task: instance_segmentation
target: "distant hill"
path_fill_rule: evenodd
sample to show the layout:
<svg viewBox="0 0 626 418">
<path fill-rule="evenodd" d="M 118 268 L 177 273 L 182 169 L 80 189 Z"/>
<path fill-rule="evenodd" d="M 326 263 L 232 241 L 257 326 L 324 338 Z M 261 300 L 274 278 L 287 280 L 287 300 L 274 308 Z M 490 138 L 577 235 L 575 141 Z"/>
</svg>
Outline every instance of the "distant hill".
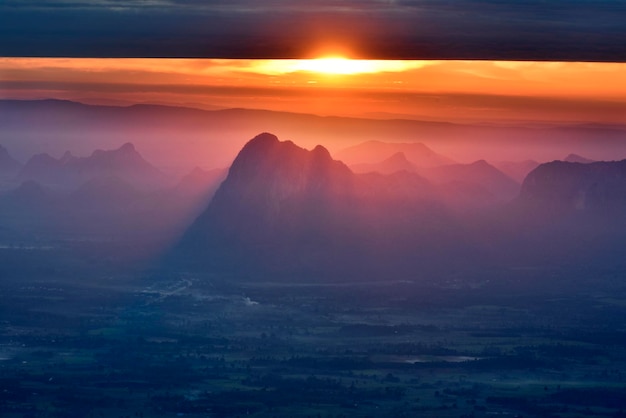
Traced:
<svg viewBox="0 0 626 418">
<path fill-rule="evenodd" d="M 359 167 L 359 165 L 377 163 L 389 159 L 395 155 L 396 162 L 401 158 L 398 154 L 402 154 L 405 160 L 418 167 L 434 167 L 442 165 L 455 163 L 453 160 L 435 152 L 422 143 L 404 143 L 373 141 L 369 141 L 350 147 L 346 148 L 336 153 L 336 158 L 351 166 Z M 358 171 L 364 171 L 359 168 Z"/>
<path fill-rule="evenodd" d="M 44 206 L 51 197 L 50 191 L 40 184 L 32 180 L 24 182 L 14 189 L 10 191 L 3 196 L 3 200 L 13 205 L 16 205 L 22 208 L 38 208 Z"/>
<path fill-rule="evenodd" d="M 540 164 L 539 162 L 532 160 L 526 160 L 522 161 L 506 161 L 494 163 L 494 166 L 507 175 L 516 181 L 521 184 L 524 180 L 526 176 Z"/>
<path fill-rule="evenodd" d="M 403 152 L 399 152 L 395 154 L 377 164 L 368 163 L 356 164 L 351 165 L 350 168 L 356 173 L 377 172 L 383 174 L 391 174 L 400 171 L 417 172 L 417 167 L 407 159 Z"/>
<path fill-rule="evenodd" d="M 60 160 L 53 157 L 46 153 L 41 153 L 33 156 L 28 160 L 20 172 L 18 177 L 22 180 L 34 180 L 47 183 L 48 184 L 61 184 L 70 181 L 70 175 L 64 167 L 64 163 Z"/>
<path fill-rule="evenodd" d="M 563 161 L 568 162 L 581 163 L 585 164 L 594 162 L 596 161 L 581 156 L 577 154 L 572 153 L 567 156 Z"/>
<path fill-rule="evenodd" d="M 467 193 L 479 193 L 476 197 L 478 201 L 473 202 L 479 206 L 488 205 L 493 203 L 509 201 L 518 195 L 520 188 L 520 184 L 484 160 L 479 160 L 470 164 L 455 164 L 436 167 L 428 169 L 420 170 L 420 174 L 435 184 L 447 186 L 452 195 L 448 197 L 454 199 L 466 195 L 465 201 L 467 202 L 468 198 Z M 450 189 L 451 183 L 454 187 Z"/>
<path fill-rule="evenodd" d="M 15 175 L 19 171 L 22 166 L 22 164 L 13 158 L 9 153 L 7 149 L 0 145 L 0 176 L 10 177 Z"/>
<path fill-rule="evenodd" d="M 626 160 L 611 162 L 599 162 L 587 163 L 556 161 L 540 165 L 527 176 L 521 188 L 520 199 L 524 202 L 535 205 L 545 211 L 551 211 L 555 213 L 562 213 L 600 211 L 614 210 L 618 212 L 626 208 Z"/>
<path fill-rule="evenodd" d="M 130 205 L 137 201 L 143 194 L 126 181 L 114 176 L 103 176 L 101 177 L 94 177 L 83 184 L 76 190 L 71 193 L 67 198 L 73 210 L 102 211 L 128 210 Z"/>
<path fill-rule="evenodd" d="M 333 159 L 324 147 L 306 150 L 289 141 L 280 142 L 276 136 L 265 133 L 252 139 L 243 147 L 213 199 L 186 232 L 168 260 L 179 268 L 237 277 L 295 281 L 316 281 L 385 280 L 391 277 L 418 280 L 434 277 L 438 280 L 461 270 L 480 271 L 491 266 L 508 267 L 541 265 L 548 261 L 570 269 L 585 262 L 609 262 L 617 256 L 626 239 L 626 162 L 581 164 L 556 161 L 538 166 L 526 178 L 521 189 L 519 184 L 483 159 L 470 164 L 454 164 L 420 170 L 420 174 L 404 170 L 385 175 L 374 172 L 355 174 L 343 163 Z M 402 155 L 393 157 L 402 162 Z"/>
<path fill-rule="evenodd" d="M 337 158 L 349 164 L 366 162 L 377 163 L 397 152 L 404 152 L 408 160 L 417 165 L 423 164 L 414 159 L 410 152 L 400 149 L 374 155 L 370 160 L 350 160 L 338 154 L 339 150 L 369 141 L 401 143 L 421 143 L 451 159 L 466 161 L 485 159 L 489 161 L 514 161 L 527 159 L 550 161 L 572 152 L 602 160 L 626 158 L 626 125 L 570 125 L 537 127 L 519 126 L 494 126 L 412 120 L 391 120 L 318 116 L 306 114 L 249 109 L 204 110 L 180 107 L 152 105 L 114 106 L 97 106 L 57 100 L 26 101 L 12 100 L 0 100 L 0 134 L 3 138 L 3 145 L 10 148 L 13 155 L 19 156 L 45 152 L 56 155 L 69 148 L 83 154 L 95 148 L 112 149 L 124 142 L 133 142 L 148 160 L 160 167 L 175 166 L 185 163 L 185 170 L 195 166 L 210 168 L 228 166 L 245 143 L 245 139 L 270 129 L 282 138 L 297 138 L 300 145 L 310 148 L 321 143 Z"/>
<path fill-rule="evenodd" d="M 178 194 L 186 196 L 201 197 L 199 198 L 207 199 L 212 196 L 218 188 L 220 184 L 226 177 L 228 173 L 228 169 L 220 169 L 206 170 L 196 167 L 186 175 L 176 184 L 174 191 Z"/>
<path fill-rule="evenodd" d="M 510 247 L 507 257 L 518 257 L 520 263 L 543 265 L 574 266 L 574 275 L 591 265 L 603 268 L 623 263 L 623 249 L 626 245 L 626 161 L 582 163 L 557 160 L 540 165 L 528 174 L 521 187 L 520 195 L 500 215 L 491 217 L 491 224 L 499 224 L 501 241 L 497 245 L 503 248 Z"/>
<path fill-rule="evenodd" d="M 20 180 L 35 180 L 42 183 L 64 188 L 74 188 L 83 183 L 95 178 L 112 177 L 118 177 L 137 187 L 145 189 L 155 188 L 163 184 L 166 179 L 163 173 L 146 161 L 137 151 L 132 143 L 126 143 L 117 149 L 108 151 L 96 150 L 88 157 L 76 157 L 67 151 L 59 160 L 45 153 L 34 155 L 25 165 L 19 173 Z"/>
<path fill-rule="evenodd" d="M 28 180 L 16 186 L 12 189 L 4 193 L 0 194 L 0 226 L 4 226 L 13 230 L 15 234 L 15 239 L 22 237 L 42 236 L 51 230 L 50 226 L 56 222 L 60 204 L 62 202 L 56 194 L 48 188 L 37 182 L 32 180 Z"/>
<path fill-rule="evenodd" d="M 120 240 L 129 240 L 136 244 L 137 254 L 153 254 L 171 244 L 207 206 L 213 194 L 226 174 L 226 170 L 193 170 L 177 184 L 159 182 L 163 175 L 143 159 L 130 143 L 111 151 L 95 151 L 88 157 L 79 158 L 67 151 L 59 160 L 45 153 L 34 155 L 24 169 L 22 175 L 38 179 L 22 179 L 21 183 L 7 182 L 4 191 L 0 191 L 0 226 L 12 231 L 13 239 L 58 239 L 85 240 L 114 243 Z M 133 251 L 123 256 L 133 257 L 137 256 Z"/>
</svg>

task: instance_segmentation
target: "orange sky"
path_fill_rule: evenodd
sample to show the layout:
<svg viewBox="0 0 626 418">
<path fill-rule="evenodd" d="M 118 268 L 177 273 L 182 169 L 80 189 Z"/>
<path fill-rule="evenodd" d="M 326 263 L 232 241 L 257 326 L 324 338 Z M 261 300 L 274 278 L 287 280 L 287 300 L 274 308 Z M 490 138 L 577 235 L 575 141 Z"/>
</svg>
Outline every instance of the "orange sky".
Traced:
<svg viewBox="0 0 626 418">
<path fill-rule="evenodd" d="M 240 107 L 290 111 L 323 115 L 391 117 L 459 121 L 502 122 L 514 121 L 626 123 L 626 64 L 611 63 L 509 62 L 479 61 L 399 61 L 327 62 L 295 60 L 134 59 L 0 58 L 0 98 L 17 98 L 24 99 L 57 98 L 105 104 L 157 103 L 212 108 Z"/>
</svg>

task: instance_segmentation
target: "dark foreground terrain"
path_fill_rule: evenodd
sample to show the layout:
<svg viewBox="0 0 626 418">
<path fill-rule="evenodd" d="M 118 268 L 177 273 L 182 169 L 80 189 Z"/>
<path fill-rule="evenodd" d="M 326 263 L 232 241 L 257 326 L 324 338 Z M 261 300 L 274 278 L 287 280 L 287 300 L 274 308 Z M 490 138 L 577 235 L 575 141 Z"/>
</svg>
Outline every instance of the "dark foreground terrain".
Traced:
<svg viewBox="0 0 626 418">
<path fill-rule="evenodd" d="M 89 257 L 85 244 L 67 243 L 56 246 L 0 248 L 0 375 L 0 417 L 285 417 L 290 416 L 335 417 L 419 416 L 424 417 L 617 417 L 626 415 L 626 293 L 621 271 L 596 268 L 579 271 L 523 267 L 474 273 L 461 272 L 456 276 L 397 281 L 391 276 L 383 282 L 369 283 L 351 279 L 349 284 L 258 281 L 232 281 L 227 277 L 203 277 L 181 273 L 164 274 L 145 269 L 121 267 L 103 257 Z"/>
</svg>

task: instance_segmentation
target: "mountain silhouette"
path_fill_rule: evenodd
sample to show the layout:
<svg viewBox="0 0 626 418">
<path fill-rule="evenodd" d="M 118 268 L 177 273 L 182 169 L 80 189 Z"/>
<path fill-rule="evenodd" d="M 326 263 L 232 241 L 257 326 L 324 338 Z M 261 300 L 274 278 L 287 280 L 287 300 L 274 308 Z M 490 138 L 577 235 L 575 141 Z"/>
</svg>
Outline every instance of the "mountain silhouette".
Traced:
<svg viewBox="0 0 626 418">
<path fill-rule="evenodd" d="M 142 195 L 139 191 L 127 182 L 115 176 L 103 176 L 91 178 L 68 196 L 69 202 L 74 210 L 102 211 L 123 210 L 127 210 L 131 204 L 139 199 Z"/>
<path fill-rule="evenodd" d="M 557 160 L 542 164 L 529 173 L 522 184 L 519 197 L 503 210 L 503 217 L 493 217 L 502 228 L 501 241 L 498 246 L 502 248 L 511 247 L 507 254 L 520 256 L 525 254 L 526 259 L 518 262 L 539 265 L 549 263 L 553 265 L 568 266 L 595 265 L 605 267 L 623 261 L 623 249 L 626 244 L 626 160 L 621 161 L 582 163 Z"/>
<path fill-rule="evenodd" d="M 34 155 L 20 171 L 19 178 L 23 180 L 31 179 L 46 184 L 63 188 L 74 188 L 92 179 L 100 177 L 118 177 L 125 180 L 135 187 L 142 188 L 156 188 L 164 182 L 164 175 L 142 157 L 131 143 L 127 143 L 114 150 L 96 150 L 88 157 L 76 157 L 67 151 L 59 160 L 45 153 Z"/>
<path fill-rule="evenodd" d="M 494 166 L 501 171 L 516 181 L 521 184 L 524 180 L 527 175 L 533 170 L 541 164 L 537 161 L 531 160 L 525 160 L 523 161 L 505 161 L 494 163 Z"/>
<path fill-rule="evenodd" d="M 19 178 L 22 180 L 35 180 L 35 181 L 53 185 L 62 184 L 69 181 L 69 170 L 66 169 L 64 163 L 46 153 L 40 153 L 32 156 L 23 167 L 19 174 Z"/>
<path fill-rule="evenodd" d="M 613 210 L 619 211 L 626 206 L 626 160 L 611 162 L 599 162 L 587 163 L 556 161 L 540 165 L 527 176 L 521 188 L 520 199 L 524 202 L 531 204 L 544 210 L 556 213 L 586 212 L 602 210 Z"/>
<path fill-rule="evenodd" d="M 50 192 L 44 186 L 34 181 L 30 180 L 24 182 L 14 189 L 9 192 L 4 196 L 4 200 L 17 205 L 25 207 L 30 207 L 34 208 L 42 206 L 45 201 L 50 198 Z"/>
<path fill-rule="evenodd" d="M 0 176 L 14 176 L 19 171 L 22 166 L 22 164 L 13 158 L 9 153 L 7 149 L 0 145 Z"/>
<path fill-rule="evenodd" d="M 276 136 L 265 133 L 254 138 L 242 149 L 229 170 L 229 174 L 216 193 L 211 204 L 207 210 L 198 220 L 199 224 L 211 222 L 213 218 L 221 219 L 214 227 L 235 227 L 240 232 L 256 232 L 261 234 L 275 232 L 288 227 L 295 218 L 305 217 L 314 220 L 323 210 L 332 210 L 335 197 L 340 195 L 349 196 L 353 187 L 353 176 L 350 170 L 342 163 L 332 160 L 327 150 L 320 146 L 311 151 L 303 149 L 290 142 L 280 142 Z"/>
<path fill-rule="evenodd" d="M 469 164 L 457 164 L 447 165 L 421 170 L 421 174 L 435 184 L 443 186 L 450 200 L 474 206 L 482 206 L 497 203 L 508 202 L 519 194 L 520 184 L 484 160 L 479 160 Z"/>
<path fill-rule="evenodd" d="M 579 163 L 583 163 L 585 164 L 594 162 L 595 161 L 581 156 L 577 154 L 571 153 L 562 161 L 569 162 Z"/>
<path fill-rule="evenodd" d="M 23 182 L 13 189 L 0 195 L 0 225 L 10 227 L 20 236 L 42 235 L 48 232 L 50 223 L 55 222 L 57 218 L 59 198 L 51 190 L 35 181 L 29 180 Z"/>
<path fill-rule="evenodd" d="M 289 141 L 280 142 L 273 134 L 264 133 L 255 137 L 244 146 L 230 168 L 228 175 L 205 210 L 188 230 L 175 252 L 177 257 L 202 268 L 245 271 L 245 274 L 271 274 L 276 278 L 312 276 L 329 279 L 343 276 L 347 280 L 357 280 L 362 277 L 379 278 L 389 274 L 406 275 L 415 269 L 426 271 L 434 264 L 441 263 L 441 247 L 456 248 L 461 232 L 438 199 L 436 189 L 423 177 L 405 171 L 386 176 L 378 173 L 355 174 L 342 162 L 333 160 L 326 148 L 318 146 L 311 150 L 302 149 Z"/>
<path fill-rule="evenodd" d="M 435 152 L 422 143 L 397 143 L 377 141 L 368 141 L 357 145 L 343 149 L 336 154 L 336 157 L 350 165 L 367 164 L 378 163 L 384 159 L 390 158 L 395 155 L 398 160 L 397 154 L 402 153 L 408 161 L 418 167 L 434 167 L 447 164 L 454 164 L 453 160 Z"/>
<path fill-rule="evenodd" d="M 353 164 L 350 168 L 356 173 L 377 172 L 383 174 L 391 174 L 400 171 L 416 172 L 417 167 L 407 159 L 405 154 L 402 152 L 398 152 L 377 164 L 371 164 L 367 163 L 361 164 Z"/>
<path fill-rule="evenodd" d="M 226 178 L 227 173 L 227 169 L 222 169 L 204 170 L 198 167 L 196 167 L 187 174 L 176 184 L 175 189 L 176 194 L 187 196 L 207 198 L 212 197 L 222 181 Z"/>
<path fill-rule="evenodd" d="M 89 105 L 59 100 L 0 100 L 0 136 L 4 138 L 2 144 L 16 153 L 31 155 L 44 149 L 50 149 L 51 143 L 63 144 L 66 149 L 82 149 L 92 140 L 86 132 L 110 132 L 115 134 L 99 137 L 98 142 L 103 149 L 112 149 L 124 142 L 131 142 L 142 150 L 150 150 L 152 159 L 161 166 L 174 166 L 180 161 L 187 161 L 191 166 L 222 167 L 231 163 L 246 141 L 269 127 L 283 138 L 297 138 L 300 145 L 311 148 L 320 143 L 330 148 L 333 156 L 349 165 L 361 163 L 377 163 L 397 152 L 404 152 L 408 160 L 420 167 L 455 163 L 449 160 L 438 162 L 421 161 L 407 149 L 392 148 L 372 152 L 362 160 L 334 152 L 355 144 L 380 141 L 410 144 L 420 142 L 446 156 L 466 160 L 511 161 L 529 159 L 551 161 L 574 150 L 583 155 L 593 155 L 603 159 L 626 158 L 626 125 L 584 124 L 549 126 L 471 124 L 413 120 L 391 120 L 320 116 L 308 114 L 249 109 L 204 110 L 184 107 L 150 105 L 118 106 Z M 216 152 L 206 153 L 208 145 Z M 49 152 L 60 152 L 65 150 L 56 149 Z"/>
</svg>

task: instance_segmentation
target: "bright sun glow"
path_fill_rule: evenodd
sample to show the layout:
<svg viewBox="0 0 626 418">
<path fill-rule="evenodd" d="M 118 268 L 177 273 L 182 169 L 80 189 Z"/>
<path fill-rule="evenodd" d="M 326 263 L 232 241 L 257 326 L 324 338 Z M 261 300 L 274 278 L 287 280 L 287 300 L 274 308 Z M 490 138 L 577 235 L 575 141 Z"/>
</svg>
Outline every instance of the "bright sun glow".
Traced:
<svg viewBox="0 0 626 418">
<path fill-rule="evenodd" d="M 380 71 L 380 61 L 362 60 L 353 60 L 340 57 L 329 57 L 327 58 L 323 58 L 299 61 L 296 67 L 299 71 L 306 71 L 330 74 L 344 74 L 372 73 Z"/>
<path fill-rule="evenodd" d="M 309 72 L 334 75 L 348 75 L 383 72 L 400 72 L 425 66 L 428 63 L 421 61 L 379 60 L 357 60 L 340 57 L 323 57 L 325 58 L 298 60 L 267 60 L 257 61 L 252 70 L 257 71 L 261 73 L 274 75 L 298 72 Z"/>
</svg>

